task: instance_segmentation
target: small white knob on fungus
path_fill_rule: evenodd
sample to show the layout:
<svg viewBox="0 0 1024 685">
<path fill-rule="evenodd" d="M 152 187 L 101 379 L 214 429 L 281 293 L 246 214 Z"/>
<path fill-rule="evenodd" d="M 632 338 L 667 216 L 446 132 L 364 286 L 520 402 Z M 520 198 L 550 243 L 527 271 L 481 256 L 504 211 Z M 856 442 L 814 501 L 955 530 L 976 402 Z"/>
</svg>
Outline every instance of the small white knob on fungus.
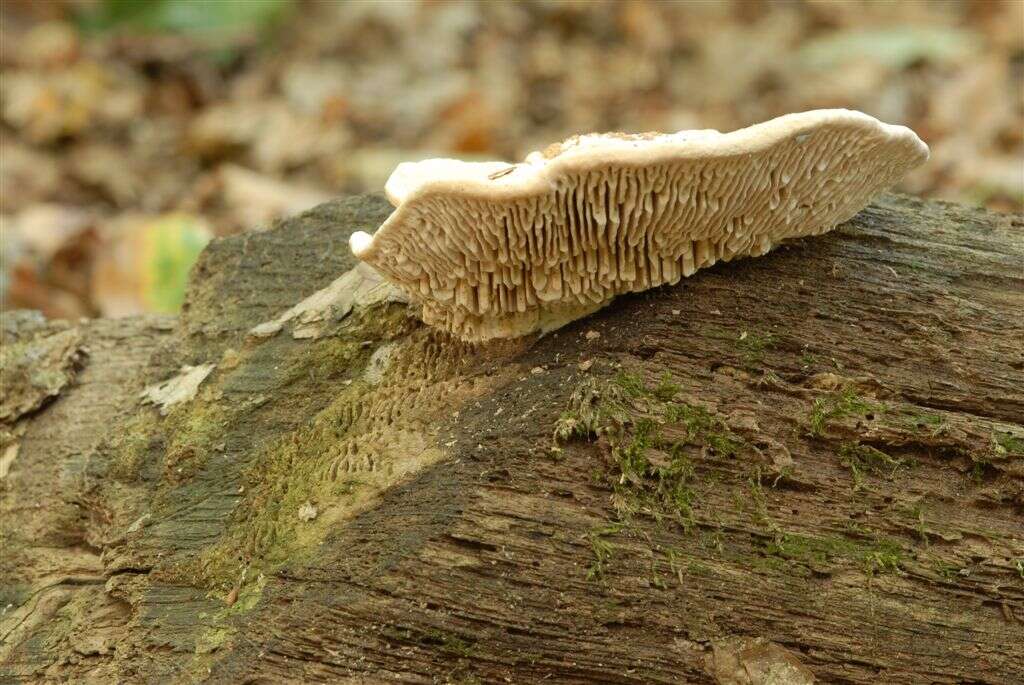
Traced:
<svg viewBox="0 0 1024 685">
<path fill-rule="evenodd" d="M 928 147 L 908 128 L 885 124 L 865 114 L 847 110 L 818 110 L 784 116 L 727 134 L 707 130 L 660 134 L 587 134 L 531 154 L 518 166 L 500 162 L 474 163 L 443 159 L 400 164 L 385 187 L 395 210 L 373 236 L 359 231 L 351 236 L 352 252 L 422 304 L 424 321 L 470 341 L 521 336 L 536 331 L 550 331 L 605 306 L 617 295 L 674 283 L 715 262 L 765 254 L 785 239 L 824 233 L 857 213 L 876 195 L 928 158 Z"/>
</svg>

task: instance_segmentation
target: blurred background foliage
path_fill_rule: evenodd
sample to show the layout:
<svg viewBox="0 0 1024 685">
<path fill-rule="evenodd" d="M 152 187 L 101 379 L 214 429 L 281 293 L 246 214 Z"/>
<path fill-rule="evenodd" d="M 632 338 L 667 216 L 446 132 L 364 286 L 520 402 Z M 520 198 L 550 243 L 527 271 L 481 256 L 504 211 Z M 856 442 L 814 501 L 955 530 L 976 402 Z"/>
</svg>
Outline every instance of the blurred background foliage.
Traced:
<svg viewBox="0 0 1024 685">
<path fill-rule="evenodd" d="M 577 132 L 610 130 L 735 129 L 791 111 L 848 106 L 915 129 L 932 147 L 932 160 L 901 186 L 907 192 L 1019 212 L 1024 204 L 1024 2 L 1020 0 L 813 0 L 682 2 L 638 0 L 410 1 L 218 0 L 5 0 L 0 5 L 0 285 L 5 307 L 36 307 L 51 316 L 70 317 L 175 310 L 180 304 L 188 269 L 209 237 L 257 229 L 341 193 L 379 190 L 395 163 L 428 156 L 515 159 Z"/>
<path fill-rule="evenodd" d="M 70 13 L 76 24 L 84 30 L 105 31 L 132 29 L 163 33 L 176 32 L 190 34 L 231 34 L 264 30 L 285 19 L 294 6 L 292 0 L 103 0 L 92 4 L 85 4 Z"/>
</svg>

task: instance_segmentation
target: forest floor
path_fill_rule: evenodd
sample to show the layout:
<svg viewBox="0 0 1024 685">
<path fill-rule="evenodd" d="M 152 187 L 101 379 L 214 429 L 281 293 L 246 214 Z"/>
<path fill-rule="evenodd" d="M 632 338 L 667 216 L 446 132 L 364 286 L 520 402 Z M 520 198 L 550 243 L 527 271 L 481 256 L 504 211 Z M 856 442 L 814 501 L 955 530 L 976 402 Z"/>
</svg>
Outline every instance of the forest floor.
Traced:
<svg viewBox="0 0 1024 685">
<path fill-rule="evenodd" d="M 795 3 L 527 2 L 522 3 L 364 2 L 158 0 L 150 3 L 84 0 L 41 3 L 9 0 L 0 9 L 0 222 L 3 228 L 1 292 L 6 308 L 36 308 L 54 318 L 176 311 L 183 297 L 186 272 L 209 237 L 258 229 L 336 195 L 379 190 L 397 162 L 431 155 L 515 159 L 575 133 L 606 130 L 735 129 L 791 111 L 848 106 L 915 129 L 932 147 L 932 160 L 905 180 L 902 190 L 1005 210 L 1022 208 L 1024 137 L 1024 2 L 868 3 L 813 0 Z"/>
</svg>

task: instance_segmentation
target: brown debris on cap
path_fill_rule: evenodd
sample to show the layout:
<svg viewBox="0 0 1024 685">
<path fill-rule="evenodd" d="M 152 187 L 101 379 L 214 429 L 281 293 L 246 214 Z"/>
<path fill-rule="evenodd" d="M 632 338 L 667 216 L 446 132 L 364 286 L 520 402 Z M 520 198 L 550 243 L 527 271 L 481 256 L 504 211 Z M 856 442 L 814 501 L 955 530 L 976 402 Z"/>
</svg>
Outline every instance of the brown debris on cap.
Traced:
<svg viewBox="0 0 1024 685">
<path fill-rule="evenodd" d="M 928 147 L 908 128 L 885 124 L 865 114 L 847 110 L 819 110 L 785 116 L 727 134 L 708 130 L 661 134 L 592 134 L 574 137 L 511 167 L 505 162 L 472 163 L 440 159 L 399 165 L 386 185 L 387 196 L 397 208 L 373 236 L 358 231 L 350 240 L 353 253 L 422 303 L 424 321 L 472 342 L 555 329 L 600 308 L 618 295 L 673 283 L 719 261 L 762 255 L 785 239 L 823 233 L 856 214 L 871 198 L 928 158 Z"/>
</svg>

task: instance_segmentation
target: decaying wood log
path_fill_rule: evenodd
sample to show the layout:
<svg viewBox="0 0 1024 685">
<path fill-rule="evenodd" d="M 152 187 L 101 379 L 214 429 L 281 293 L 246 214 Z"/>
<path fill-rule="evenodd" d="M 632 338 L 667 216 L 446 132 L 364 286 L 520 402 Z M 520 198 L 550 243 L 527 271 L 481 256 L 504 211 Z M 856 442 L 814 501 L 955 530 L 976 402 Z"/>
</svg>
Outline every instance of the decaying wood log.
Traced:
<svg viewBox="0 0 1024 685">
<path fill-rule="evenodd" d="M 634 295 L 550 335 L 479 346 L 460 343 L 419 323 L 412 308 L 357 278 L 320 293 L 354 265 L 345 245 L 351 231 L 379 225 L 390 209 L 379 196 L 332 202 L 268 231 L 214 242 L 195 269 L 181 317 L 50 323 L 28 314 L 4 314 L 1 457 L 0 680 L 7 682 L 466 682 L 763 683 L 767 682 L 1020 683 L 1024 672 L 1024 218 L 889 195 L 831 234 L 794 243 L 762 258 L 718 265 L 677 285 Z M 261 327 L 309 296 L 290 318 Z"/>
</svg>

